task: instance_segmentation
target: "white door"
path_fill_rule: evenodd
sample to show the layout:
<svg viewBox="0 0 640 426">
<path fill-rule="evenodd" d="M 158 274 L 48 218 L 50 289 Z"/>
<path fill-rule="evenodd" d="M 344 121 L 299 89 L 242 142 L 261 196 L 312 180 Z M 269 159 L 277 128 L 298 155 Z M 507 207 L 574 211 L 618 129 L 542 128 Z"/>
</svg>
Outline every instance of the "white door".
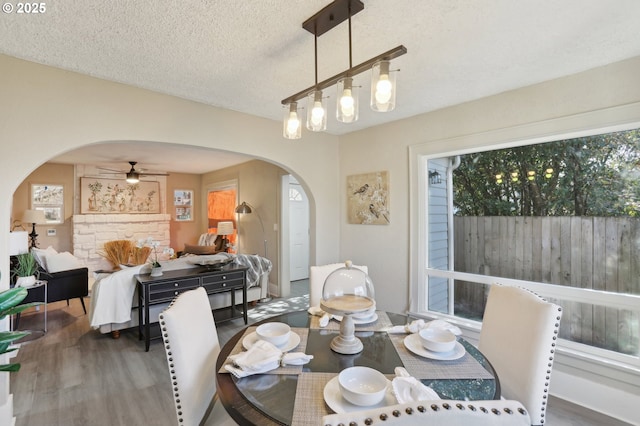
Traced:
<svg viewBox="0 0 640 426">
<path fill-rule="evenodd" d="M 309 208 L 307 196 L 299 183 L 292 177 L 289 184 L 289 208 L 290 230 L 290 281 L 294 281 L 308 278 L 309 274 Z"/>
</svg>

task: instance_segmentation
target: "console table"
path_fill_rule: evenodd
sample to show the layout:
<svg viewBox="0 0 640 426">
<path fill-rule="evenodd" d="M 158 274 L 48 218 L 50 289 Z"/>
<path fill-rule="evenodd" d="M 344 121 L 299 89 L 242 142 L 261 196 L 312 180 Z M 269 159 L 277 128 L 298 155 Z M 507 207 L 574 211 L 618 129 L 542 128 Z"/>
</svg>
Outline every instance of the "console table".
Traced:
<svg viewBox="0 0 640 426">
<path fill-rule="evenodd" d="M 220 322 L 242 317 L 247 325 L 247 312 L 248 308 L 247 299 L 246 274 L 247 267 L 232 264 L 219 270 L 213 270 L 205 268 L 196 268 L 176 270 L 164 272 L 162 276 L 152 278 L 149 273 L 136 275 L 137 282 L 139 307 L 138 312 L 138 323 L 139 339 L 142 340 L 144 335 L 145 345 L 145 351 L 149 350 L 151 335 L 150 331 L 149 306 L 169 302 L 181 293 L 199 287 L 204 287 L 208 294 L 213 294 L 229 292 L 231 296 L 231 306 L 216 311 L 219 317 L 215 321 Z M 235 294 L 237 290 L 242 290 L 243 304 L 241 312 L 236 309 L 236 301 Z"/>
</svg>

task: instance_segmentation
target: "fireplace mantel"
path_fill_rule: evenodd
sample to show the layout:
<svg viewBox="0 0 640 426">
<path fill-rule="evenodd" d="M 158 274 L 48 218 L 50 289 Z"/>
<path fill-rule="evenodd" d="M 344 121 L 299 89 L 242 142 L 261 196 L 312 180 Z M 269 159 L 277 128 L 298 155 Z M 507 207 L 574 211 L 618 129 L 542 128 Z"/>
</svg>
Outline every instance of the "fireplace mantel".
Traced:
<svg viewBox="0 0 640 426">
<path fill-rule="evenodd" d="M 170 214 L 78 214 L 72 216 L 73 224 L 73 247 L 74 255 L 89 268 L 89 273 L 102 269 L 112 269 L 112 265 L 100 254 L 105 242 L 116 240 L 130 240 L 136 242 L 142 239 L 151 238 L 159 243 L 160 247 L 168 247 L 170 243 Z"/>
</svg>

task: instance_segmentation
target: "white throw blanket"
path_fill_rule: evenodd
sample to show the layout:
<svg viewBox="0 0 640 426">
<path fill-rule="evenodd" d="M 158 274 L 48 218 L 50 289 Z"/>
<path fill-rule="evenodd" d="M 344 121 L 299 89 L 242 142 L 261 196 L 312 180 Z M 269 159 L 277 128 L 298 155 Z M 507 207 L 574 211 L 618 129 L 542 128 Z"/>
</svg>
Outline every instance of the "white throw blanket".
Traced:
<svg viewBox="0 0 640 426">
<path fill-rule="evenodd" d="M 92 288 L 90 300 L 90 324 L 92 328 L 98 328 L 102 325 L 113 323 L 124 323 L 131 320 L 131 312 L 133 297 L 136 286 L 136 282 L 135 275 L 141 273 L 140 270 L 146 266 L 145 264 L 127 268 L 108 274 L 99 274 Z"/>
<path fill-rule="evenodd" d="M 272 268 L 272 262 L 268 259 L 258 255 L 252 255 L 238 254 L 235 261 L 238 264 L 249 268 L 247 272 L 247 288 L 259 285 L 258 282 L 263 273 L 269 274 Z"/>
</svg>

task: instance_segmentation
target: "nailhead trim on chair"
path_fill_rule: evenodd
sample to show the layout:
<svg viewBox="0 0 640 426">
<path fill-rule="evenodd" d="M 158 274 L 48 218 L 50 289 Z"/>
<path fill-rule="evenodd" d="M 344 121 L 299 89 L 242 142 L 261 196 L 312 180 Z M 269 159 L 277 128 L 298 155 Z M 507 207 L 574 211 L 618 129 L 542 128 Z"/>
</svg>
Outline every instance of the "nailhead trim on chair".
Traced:
<svg viewBox="0 0 640 426">
<path fill-rule="evenodd" d="M 516 415 L 514 411 L 507 407 L 502 410 L 493 407 L 490 411 L 481 406 L 477 407 L 473 404 L 470 404 L 466 407 L 471 411 L 475 411 L 479 410 L 487 414 L 492 414 L 498 416 L 502 415 L 502 413 L 509 415 Z M 421 405 L 416 407 L 416 411 L 411 407 L 407 407 L 405 410 L 406 415 L 412 415 L 422 413 L 429 416 L 428 412 L 424 406 Z M 450 404 L 445 402 L 440 404 L 436 403 L 431 404 L 430 407 L 435 413 L 441 409 L 450 410 L 453 408 Z M 379 416 L 380 421 L 384 422 L 389 419 L 389 414 L 385 413 L 381 413 Z M 396 409 L 391 412 L 391 415 L 398 418 L 402 416 L 403 412 Z M 364 420 L 364 425 L 369 426 L 376 424 L 372 418 L 368 418 Z M 462 411 L 466 409 L 462 403 L 456 403 L 455 407 Z M 528 414 L 524 408 L 519 407 L 517 411 L 522 415 Z M 345 426 L 342 422 L 335 425 L 331 424 L 325 424 L 325 426 Z M 348 426 L 359 426 L 357 422 L 351 421 Z M 424 418 L 428 421 L 428 416 Z"/>
<path fill-rule="evenodd" d="M 175 404 L 178 421 L 179 424 L 184 424 L 184 420 L 182 417 L 182 409 L 179 388 L 178 382 L 174 367 L 172 354 L 171 350 L 171 346 L 166 331 L 166 325 L 163 313 L 160 313 L 159 317 L 159 321 L 161 329 L 165 343 L 165 350 L 167 354 L 167 357 L 169 364 L 174 394 L 174 404 Z M 175 300 L 168 306 L 170 307 L 172 306 Z"/>
<path fill-rule="evenodd" d="M 547 401 L 548 397 L 548 390 L 550 383 L 550 379 L 551 369 L 553 364 L 556 342 L 558 337 L 561 317 L 562 312 L 562 308 L 558 306 L 558 315 L 555 320 L 557 321 L 554 325 L 554 334 L 550 348 L 550 354 L 547 373 L 545 377 L 545 381 L 542 399 L 543 399 L 542 405 L 541 405 L 539 418 L 540 422 L 539 424 L 542 425 L 545 423 L 545 418 Z M 548 301 L 536 293 L 526 288 L 519 287 L 533 294 L 543 301 L 548 302 Z M 537 424 L 534 420 L 532 417 L 532 423 Z"/>
</svg>

